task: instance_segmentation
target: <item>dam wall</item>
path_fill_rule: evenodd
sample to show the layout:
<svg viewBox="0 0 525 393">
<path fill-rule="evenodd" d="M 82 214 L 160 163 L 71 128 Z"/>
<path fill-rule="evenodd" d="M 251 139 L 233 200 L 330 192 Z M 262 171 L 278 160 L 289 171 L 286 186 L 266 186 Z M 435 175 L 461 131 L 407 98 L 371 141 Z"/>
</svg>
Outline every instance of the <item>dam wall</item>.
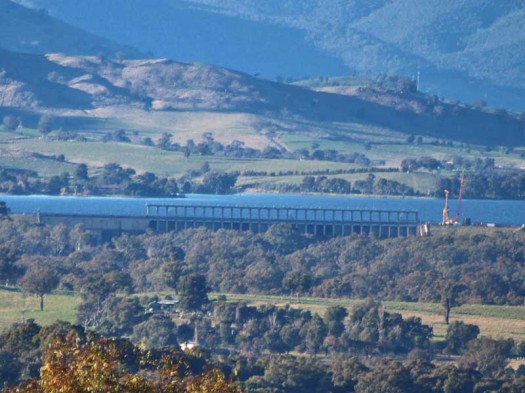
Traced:
<svg viewBox="0 0 525 393">
<path fill-rule="evenodd" d="M 414 211 L 348 209 L 308 208 L 225 206 L 174 204 L 148 204 L 144 216 L 125 216 L 73 214 L 37 214 L 37 221 L 42 224 L 63 224 L 69 226 L 82 225 L 104 239 L 124 233 L 142 233 L 149 229 L 157 232 L 180 231 L 185 229 L 203 227 L 213 230 L 226 229 L 231 230 L 252 231 L 256 233 L 264 232 L 272 225 L 282 223 L 289 224 L 299 232 L 323 237 L 344 236 L 355 234 L 372 234 L 379 238 L 416 236 L 420 233 L 418 213 Z"/>
</svg>

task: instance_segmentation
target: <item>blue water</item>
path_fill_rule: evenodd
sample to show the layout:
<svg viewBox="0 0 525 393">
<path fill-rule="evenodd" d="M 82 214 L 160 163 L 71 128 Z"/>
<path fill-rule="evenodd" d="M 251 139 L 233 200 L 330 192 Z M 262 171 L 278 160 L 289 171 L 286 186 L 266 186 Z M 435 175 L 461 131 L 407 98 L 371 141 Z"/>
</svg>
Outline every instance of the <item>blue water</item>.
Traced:
<svg viewBox="0 0 525 393">
<path fill-rule="evenodd" d="M 170 199 L 164 198 L 91 197 L 68 197 L 37 195 L 31 196 L 20 196 L 4 195 L 0 196 L 0 200 L 4 200 L 13 213 L 28 214 L 39 212 L 44 213 L 55 213 L 144 216 L 146 212 L 146 204 L 186 204 L 240 206 L 321 208 L 365 209 L 374 210 L 395 210 L 418 211 L 420 222 L 440 223 L 444 201 L 436 199 L 412 198 L 349 197 L 331 196 L 318 196 L 295 194 L 238 194 L 225 196 L 190 194 L 185 198 Z M 525 223 L 525 201 L 464 200 L 462 207 L 462 217 L 470 217 L 473 223 L 493 223 L 505 225 L 521 225 Z M 450 215 L 453 216 L 456 209 L 456 200 L 451 200 L 450 205 Z"/>
</svg>

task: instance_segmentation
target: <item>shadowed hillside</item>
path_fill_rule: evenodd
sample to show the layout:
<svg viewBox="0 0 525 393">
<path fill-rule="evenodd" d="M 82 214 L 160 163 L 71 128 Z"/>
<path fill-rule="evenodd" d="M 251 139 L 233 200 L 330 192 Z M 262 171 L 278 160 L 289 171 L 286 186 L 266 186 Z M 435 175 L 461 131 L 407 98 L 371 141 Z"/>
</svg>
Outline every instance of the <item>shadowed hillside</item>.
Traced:
<svg viewBox="0 0 525 393">
<path fill-rule="evenodd" d="M 84 31 L 61 21 L 51 16 L 43 9 L 37 10 L 24 7 L 9 0 L 0 0 L 0 47 L 9 50 L 17 52 L 42 54 L 56 52 L 62 52 L 77 55 L 93 55 L 102 54 L 108 56 L 115 56 L 119 51 L 124 55 L 133 57 L 142 56 L 140 52 L 128 46 L 118 44 L 109 40 Z"/>
<path fill-rule="evenodd" d="M 302 79 L 307 76 L 359 75 L 374 79 L 382 74 L 391 75 L 400 74 L 414 78 L 420 70 L 420 90 L 442 97 L 458 99 L 464 102 L 486 101 L 489 105 L 523 111 L 525 99 L 525 80 L 523 76 L 525 5 L 524 1 L 450 0 L 435 2 L 420 2 L 409 0 L 254 0 L 159 0 L 152 2 L 145 0 L 75 0 L 18 0 L 23 3 L 48 9 L 51 14 L 94 33 L 133 45 L 145 51 L 151 51 L 162 57 L 215 64 L 274 79 Z"/>
<path fill-rule="evenodd" d="M 191 0 L 192 3 L 202 4 L 219 13 L 282 26 L 291 26 L 303 30 L 311 44 L 341 58 L 349 68 L 362 75 L 374 77 L 381 73 L 415 76 L 418 70 L 423 74 L 422 87 L 436 94 L 460 97 L 464 100 L 487 99 L 502 106 L 502 101 L 514 108 L 521 104 L 511 101 L 524 95 L 525 83 L 522 60 L 525 56 L 525 34 L 522 26 L 525 21 L 525 3 L 521 0 L 508 2 L 485 0 L 448 0 L 436 2 L 416 2 L 409 0 L 311 0 L 303 2 L 288 1 L 226 0 Z"/>
<path fill-rule="evenodd" d="M 323 122 L 340 123 L 351 122 L 380 127 L 409 134 L 428 135 L 479 144 L 522 145 L 524 140 L 524 122 L 522 117 L 502 111 L 490 112 L 459 104 L 443 102 L 436 98 L 417 93 L 410 84 L 400 91 L 356 88 L 352 93 L 336 91 L 316 91 L 298 86 L 267 81 L 227 69 L 203 64 L 188 64 L 162 59 L 113 61 L 96 57 L 75 57 L 56 54 L 46 56 L 24 55 L 3 51 L 0 57 L 0 68 L 4 69 L 0 95 L 3 106 L 31 108 L 85 108 L 123 105 L 161 111 L 194 111 L 239 112 L 286 118 L 295 117 L 315 122 L 322 126 Z"/>
</svg>

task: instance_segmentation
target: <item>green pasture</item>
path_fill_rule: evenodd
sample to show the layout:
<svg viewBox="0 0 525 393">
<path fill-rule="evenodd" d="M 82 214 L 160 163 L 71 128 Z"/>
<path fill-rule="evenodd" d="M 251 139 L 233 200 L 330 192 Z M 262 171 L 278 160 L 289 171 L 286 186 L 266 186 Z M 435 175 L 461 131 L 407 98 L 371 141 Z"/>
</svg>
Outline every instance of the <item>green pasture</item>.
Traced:
<svg viewBox="0 0 525 393">
<path fill-rule="evenodd" d="M 404 173 L 396 172 L 385 172 L 383 173 L 374 173 L 376 179 L 382 178 L 399 182 L 405 184 L 424 195 L 428 194 L 435 190 L 438 182 L 439 176 L 436 174 L 425 172 Z M 304 178 L 304 175 L 288 175 L 286 176 L 248 176 L 239 178 L 237 184 L 243 186 L 257 184 L 261 185 L 266 184 L 270 185 L 289 184 L 300 185 Z M 364 180 L 368 177 L 369 173 L 344 174 L 324 175 L 328 178 L 341 178 L 353 183 L 360 180 Z"/>
<path fill-rule="evenodd" d="M 0 290 L 0 331 L 10 326 L 14 323 L 24 321 L 29 319 L 33 319 L 39 324 L 44 325 L 48 325 L 58 321 L 75 322 L 76 306 L 80 303 L 80 298 L 76 296 L 62 295 L 49 295 L 44 297 L 44 310 L 40 312 L 39 303 L 39 297 L 20 292 Z"/>
<path fill-rule="evenodd" d="M 67 162 L 63 162 L 50 158 L 44 158 L 28 156 L 17 156 L 13 154 L 0 146 L 0 167 L 14 168 L 38 172 L 41 177 L 49 177 L 55 175 L 59 175 L 65 172 L 74 173 L 77 166 Z"/>
<path fill-rule="evenodd" d="M 100 167 L 109 163 L 115 162 L 125 167 L 131 167 L 140 172 L 148 171 L 163 176 L 179 176 L 190 170 L 198 170 L 204 162 L 208 162 L 212 170 L 233 171 L 237 170 L 242 171 L 248 170 L 273 172 L 284 171 L 309 171 L 329 169 L 346 169 L 354 166 L 345 163 L 289 160 L 240 159 L 223 157 L 193 155 L 187 158 L 180 152 L 163 151 L 158 148 L 128 143 L 102 142 L 57 141 L 37 139 L 29 139 L 10 145 L 11 149 L 22 149 L 28 152 L 37 152 L 47 155 L 55 155 L 64 154 L 66 161 L 77 163 L 85 163 L 93 167 Z M 47 172 L 55 174 L 53 168 L 58 172 L 63 172 L 66 168 L 63 165 L 59 166 L 46 168 Z M 48 161 L 36 160 L 43 166 L 48 165 Z M 57 164 L 53 160 L 50 164 Z M 38 167 L 37 163 L 31 167 Z M 9 152 L 9 147 L 5 150 Z"/>
<path fill-rule="evenodd" d="M 137 141 L 144 137 L 151 137 L 154 141 L 164 132 L 172 134 L 174 141 L 184 145 L 189 138 L 197 143 L 201 141 L 204 133 L 211 132 L 217 141 L 227 145 L 236 139 L 242 141 L 245 145 L 261 149 L 276 142 L 292 151 L 302 149 L 313 150 L 314 144 L 318 144 L 320 149 L 331 149 L 348 153 L 356 152 L 364 154 L 373 161 L 384 161 L 387 167 L 398 167 L 404 158 L 418 158 L 429 156 L 444 160 L 460 157 L 471 159 L 482 158 L 495 158 L 497 166 L 524 167 L 519 148 L 511 152 L 498 149 L 487 152 L 484 146 L 469 146 L 457 143 L 452 146 L 427 144 L 433 137 L 424 137 L 424 144 L 406 144 L 407 134 L 379 127 L 354 123 L 315 123 L 299 118 L 269 118 L 259 115 L 241 113 L 185 111 L 146 111 L 138 109 L 111 107 L 84 112 L 76 111 L 64 114 L 61 118 L 66 130 L 82 134 L 88 142 L 54 140 L 57 131 L 53 131 L 48 138 L 43 139 L 36 129 L 21 129 L 14 133 L 0 130 L 0 165 L 35 170 L 45 177 L 66 172 L 74 172 L 75 167 L 71 163 L 85 163 L 95 168 L 111 162 L 135 169 L 140 172 L 149 171 L 161 176 L 180 176 L 189 170 L 199 169 L 203 162 L 209 162 L 213 170 L 249 170 L 266 172 L 332 170 L 353 168 L 358 165 L 323 161 L 240 159 L 205 156 L 190 156 L 187 160 L 181 153 L 164 151 L 135 143 L 100 142 L 102 135 L 123 128 L 129 137 Z M 426 173 L 409 174 L 379 174 L 378 176 L 404 183 L 424 194 L 433 189 L 437 175 Z M 301 182 L 302 178 L 267 176 L 240 179 L 240 186 L 265 183 Z M 52 156 L 63 154 L 70 163 L 62 162 L 47 158 L 31 157 L 31 152 Z M 361 175 L 337 175 L 351 181 L 363 179 Z"/>
<path fill-rule="evenodd" d="M 354 152 L 363 154 L 372 160 L 384 160 L 387 166 L 398 166 L 404 158 L 416 159 L 426 156 L 430 156 L 440 160 L 448 160 L 454 157 L 460 157 L 472 160 L 488 158 L 494 158 L 498 166 L 510 166 L 518 168 L 523 166 L 523 158 L 519 156 L 521 152 L 518 148 L 511 152 L 498 148 L 487 152 L 484 146 L 471 146 L 455 142 L 453 146 L 437 145 L 428 144 L 428 142 L 437 139 L 430 137 L 424 137 L 425 144 L 406 144 L 407 135 L 403 134 L 395 140 L 374 142 L 373 138 L 369 138 L 370 147 L 367 151 L 363 142 L 355 140 L 349 140 L 339 135 L 339 137 L 332 135 L 317 136 L 309 134 L 291 133 L 286 133 L 281 136 L 281 142 L 293 150 L 306 149 L 311 151 L 314 143 L 318 144 L 320 149 L 334 149 L 338 151 L 350 153 Z"/>
</svg>

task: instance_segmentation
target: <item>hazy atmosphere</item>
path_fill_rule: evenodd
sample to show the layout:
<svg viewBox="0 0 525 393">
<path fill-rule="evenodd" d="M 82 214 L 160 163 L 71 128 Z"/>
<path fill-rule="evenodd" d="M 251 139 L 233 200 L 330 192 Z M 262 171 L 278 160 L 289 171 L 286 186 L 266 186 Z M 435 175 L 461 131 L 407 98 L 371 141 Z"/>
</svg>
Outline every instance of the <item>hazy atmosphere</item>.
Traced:
<svg viewBox="0 0 525 393">
<path fill-rule="evenodd" d="M 0 392 L 77 392 L 416 393 L 525 392 L 525 31 L 525 0 L 0 0 Z"/>
</svg>

